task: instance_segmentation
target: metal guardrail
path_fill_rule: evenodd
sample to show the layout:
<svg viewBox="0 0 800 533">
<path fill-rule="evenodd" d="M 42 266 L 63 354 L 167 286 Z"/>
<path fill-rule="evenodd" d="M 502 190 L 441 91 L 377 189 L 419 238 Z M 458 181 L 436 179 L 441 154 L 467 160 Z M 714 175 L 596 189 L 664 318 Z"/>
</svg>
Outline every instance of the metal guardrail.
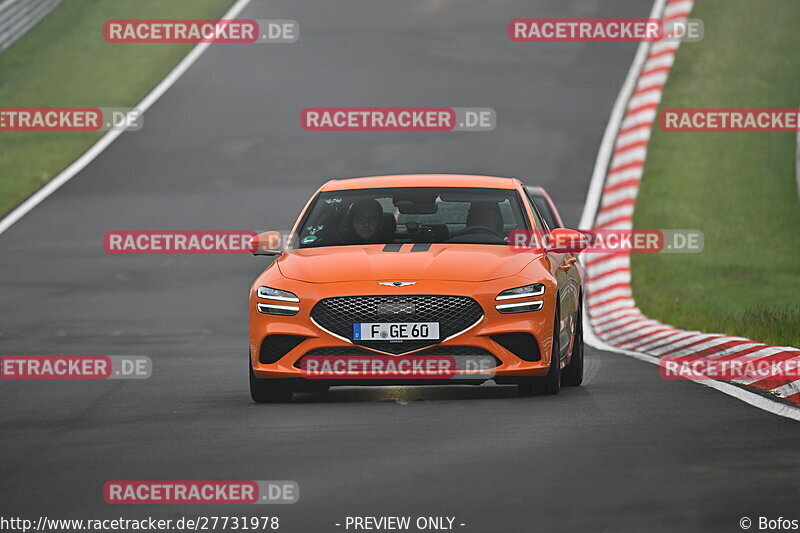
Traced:
<svg viewBox="0 0 800 533">
<path fill-rule="evenodd" d="M 1 0 L 0 5 L 0 52 L 8 48 L 54 9 L 63 0 Z"/>
</svg>

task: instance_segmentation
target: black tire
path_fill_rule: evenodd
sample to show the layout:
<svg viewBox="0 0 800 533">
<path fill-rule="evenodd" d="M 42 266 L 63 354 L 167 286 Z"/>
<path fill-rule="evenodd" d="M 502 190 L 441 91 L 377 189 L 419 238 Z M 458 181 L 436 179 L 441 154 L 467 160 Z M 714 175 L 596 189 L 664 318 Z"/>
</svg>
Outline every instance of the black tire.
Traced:
<svg viewBox="0 0 800 533">
<path fill-rule="evenodd" d="M 282 379 L 260 379 L 256 377 L 248 358 L 249 380 L 251 397 L 254 402 L 261 403 L 279 403 L 292 401 L 293 389 L 291 384 L 288 380 Z"/>
<path fill-rule="evenodd" d="M 561 385 L 567 387 L 580 386 L 583 380 L 584 360 L 584 350 L 582 316 L 582 303 L 578 311 L 578 322 L 572 357 L 570 363 L 562 369 L 561 380 Z"/>
<path fill-rule="evenodd" d="M 554 321 L 554 326 L 552 346 L 550 366 L 548 372 L 545 376 L 528 378 L 518 384 L 518 389 L 520 396 L 531 396 L 554 395 L 559 392 L 561 383 L 560 352 L 560 347 L 558 332 L 559 314 L 557 309 Z"/>
</svg>

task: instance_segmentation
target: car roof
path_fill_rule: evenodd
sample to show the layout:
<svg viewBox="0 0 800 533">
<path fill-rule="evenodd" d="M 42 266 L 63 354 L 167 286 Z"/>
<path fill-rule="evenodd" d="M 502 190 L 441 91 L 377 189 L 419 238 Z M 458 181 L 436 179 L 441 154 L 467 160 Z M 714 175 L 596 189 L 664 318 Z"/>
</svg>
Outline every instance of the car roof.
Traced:
<svg viewBox="0 0 800 533">
<path fill-rule="evenodd" d="M 321 187 L 321 191 L 330 191 L 375 188 L 411 187 L 464 187 L 510 189 L 515 189 L 520 182 L 517 178 L 475 175 L 455 174 L 411 174 L 407 175 L 392 175 L 348 178 L 330 180 Z"/>
</svg>

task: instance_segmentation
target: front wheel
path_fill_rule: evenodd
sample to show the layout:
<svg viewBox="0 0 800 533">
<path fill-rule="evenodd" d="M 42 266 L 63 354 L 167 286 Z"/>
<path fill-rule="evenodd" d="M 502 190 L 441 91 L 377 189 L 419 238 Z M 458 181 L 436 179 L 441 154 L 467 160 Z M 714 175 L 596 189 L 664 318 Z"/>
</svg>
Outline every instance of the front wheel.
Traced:
<svg viewBox="0 0 800 533">
<path fill-rule="evenodd" d="M 560 353 L 560 347 L 558 331 L 558 310 L 554 319 L 554 328 L 552 340 L 552 347 L 550 364 L 548 372 L 545 376 L 528 378 L 518 384 L 518 389 L 520 396 L 530 396 L 553 395 L 559 393 L 561 382 Z"/>
<path fill-rule="evenodd" d="M 292 386 L 288 380 L 280 379 L 261 379 L 256 376 L 248 358 L 250 392 L 252 400 L 257 403 L 278 403 L 291 401 L 293 393 Z"/>
<path fill-rule="evenodd" d="M 578 310 L 578 321 L 577 330 L 575 336 L 573 352 L 570 363 L 562 370 L 561 381 L 561 386 L 580 386 L 583 380 L 584 362 L 584 353 L 583 330 L 582 322 L 583 318 L 582 313 L 582 304 Z"/>
</svg>

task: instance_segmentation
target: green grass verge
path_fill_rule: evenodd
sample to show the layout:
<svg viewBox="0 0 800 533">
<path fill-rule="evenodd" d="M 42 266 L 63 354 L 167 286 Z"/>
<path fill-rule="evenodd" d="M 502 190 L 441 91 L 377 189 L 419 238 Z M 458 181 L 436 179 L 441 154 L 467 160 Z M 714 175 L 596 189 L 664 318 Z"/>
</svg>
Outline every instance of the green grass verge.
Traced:
<svg viewBox="0 0 800 533">
<path fill-rule="evenodd" d="M 0 107 L 47 107 L 70 106 L 105 107 L 133 107 L 192 49 L 192 44 L 113 44 L 105 42 L 102 32 L 103 24 L 107 19 L 220 18 L 235 0 L 73 0 L 64 2 L 14 45 L 0 55 Z M 75 160 L 103 135 L 99 132 L 0 132 L 0 216 L 4 215 Z"/>
<path fill-rule="evenodd" d="M 800 346 L 800 205 L 795 174 L 796 133 L 665 133 L 655 126 L 634 217 L 634 227 L 644 229 L 702 229 L 705 239 L 705 251 L 695 254 L 632 254 L 632 276 L 635 301 L 646 315 L 681 328 L 742 336 L 771 344 Z M 796 0 L 699 0 L 691 16 L 705 21 L 704 41 L 682 44 L 662 99 L 661 108 L 800 108 L 800 2 Z"/>
</svg>

